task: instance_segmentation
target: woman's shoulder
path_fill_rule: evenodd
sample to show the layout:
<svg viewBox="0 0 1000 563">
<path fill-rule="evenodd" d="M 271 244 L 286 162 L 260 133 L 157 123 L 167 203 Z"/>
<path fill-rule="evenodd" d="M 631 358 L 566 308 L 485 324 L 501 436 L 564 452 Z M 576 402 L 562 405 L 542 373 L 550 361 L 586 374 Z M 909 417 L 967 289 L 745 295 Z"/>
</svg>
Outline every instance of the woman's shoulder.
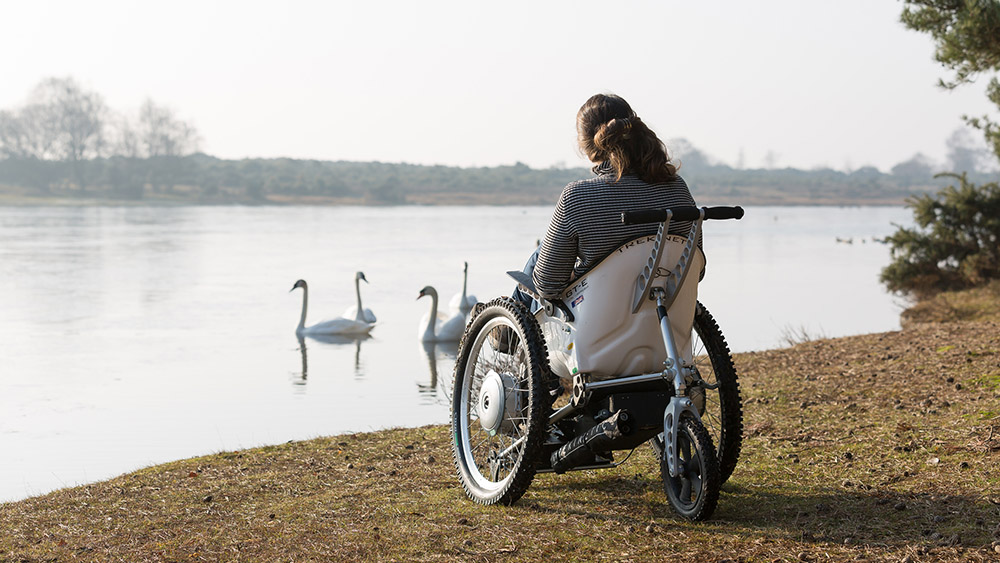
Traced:
<svg viewBox="0 0 1000 563">
<path fill-rule="evenodd" d="M 601 176 L 582 179 L 571 182 L 564 187 L 562 191 L 562 197 L 563 199 L 581 196 L 606 186 L 609 183 L 603 178 Z"/>
<path fill-rule="evenodd" d="M 674 174 L 661 182 L 669 186 L 687 186 L 685 180 L 678 174 Z"/>
<path fill-rule="evenodd" d="M 593 187 L 607 184 L 606 179 L 600 176 L 597 176 L 573 181 L 566 185 L 563 191 L 576 191 L 585 190 Z"/>
<path fill-rule="evenodd" d="M 631 174 L 624 175 L 621 179 L 615 180 L 613 175 L 602 174 L 592 177 L 578 180 L 571 182 L 564 187 L 561 195 L 562 199 L 569 199 L 585 197 L 598 193 L 602 193 L 608 190 L 631 189 L 654 189 L 658 188 L 672 190 L 682 189 L 687 190 L 688 186 L 683 178 L 676 174 L 666 179 L 653 183 L 648 183 Z"/>
<path fill-rule="evenodd" d="M 606 177 L 598 177 L 582 179 L 569 183 L 562 191 L 560 198 L 564 205 L 574 208 L 587 207 L 593 204 L 617 197 L 624 185 L 612 182 Z"/>
</svg>

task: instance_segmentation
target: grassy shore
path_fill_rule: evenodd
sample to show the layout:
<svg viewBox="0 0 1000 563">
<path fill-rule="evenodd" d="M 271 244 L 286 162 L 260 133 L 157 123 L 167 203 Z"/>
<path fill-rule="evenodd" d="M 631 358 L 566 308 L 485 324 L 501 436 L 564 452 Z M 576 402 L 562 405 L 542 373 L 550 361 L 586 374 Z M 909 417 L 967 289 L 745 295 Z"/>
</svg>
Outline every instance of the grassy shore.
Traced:
<svg viewBox="0 0 1000 563">
<path fill-rule="evenodd" d="M 537 477 L 525 497 L 513 507 L 481 507 L 466 500 L 452 468 L 448 428 L 439 426 L 345 435 L 189 459 L 150 468 L 109 480 L 0 506 L 0 561 L 548 561 L 843 561 L 998 561 L 1000 534 L 1000 314 L 943 323 L 928 314 L 897 332 L 804 342 L 787 349 L 737 355 L 745 403 L 746 427 L 742 460 L 724 490 L 712 521 L 687 523 L 674 518 L 661 487 L 657 467 L 649 449 L 641 446 L 624 466 L 614 469 Z"/>
</svg>

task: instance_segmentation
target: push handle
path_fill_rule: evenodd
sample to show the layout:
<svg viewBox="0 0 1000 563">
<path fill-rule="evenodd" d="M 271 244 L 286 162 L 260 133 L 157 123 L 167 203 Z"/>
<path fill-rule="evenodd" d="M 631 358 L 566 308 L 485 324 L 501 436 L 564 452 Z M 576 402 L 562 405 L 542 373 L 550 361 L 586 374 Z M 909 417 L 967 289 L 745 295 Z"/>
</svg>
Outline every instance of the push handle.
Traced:
<svg viewBox="0 0 1000 563">
<path fill-rule="evenodd" d="M 735 219 L 738 220 L 744 216 L 744 211 L 742 207 L 738 206 L 717 206 L 713 207 L 706 207 L 706 219 L 719 220 Z"/>
<path fill-rule="evenodd" d="M 726 219 L 741 219 L 745 213 L 742 207 L 719 206 L 700 208 L 692 206 L 682 206 L 669 208 L 672 213 L 672 219 L 679 221 L 696 221 L 701 215 L 701 209 L 705 210 L 705 219 L 721 220 Z M 667 209 L 643 209 L 645 210 L 628 211 L 622 212 L 622 221 L 625 225 L 661 222 L 667 218 Z"/>
</svg>

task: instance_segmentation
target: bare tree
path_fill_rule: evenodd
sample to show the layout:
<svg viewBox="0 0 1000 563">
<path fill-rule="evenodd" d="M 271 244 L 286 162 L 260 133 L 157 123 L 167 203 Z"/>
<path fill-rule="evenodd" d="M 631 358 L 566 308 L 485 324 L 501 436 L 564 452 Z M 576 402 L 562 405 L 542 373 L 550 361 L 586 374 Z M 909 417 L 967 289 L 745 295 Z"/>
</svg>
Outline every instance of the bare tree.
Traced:
<svg viewBox="0 0 1000 563">
<path fill-rule="evenodd" d="M 0 159 L 6 160 L 8 174 L 26 186 L 30 186 L 46 194 L 57 174 L 53 174 L 60 166 L 54 150 L 57 134 L 57 128 L 51 118 L 51 113 L 39 104 L 33 104 L 17 110 L 0 111 Z"/>
<path fill-rule="evenodd" d="M 707 155 L 685 138 L 672 138 L 665 144 L 668 146 L 669 154 L 674 164 L 683 167 L 689 172 L 693 170 L 703 170 L 707 168 L 711 165 Z"/>
<path fill-rule="evenodd" d="M 0 111 L 0 155 L 6 158 L 15 159 L 22 159 L 31 158 L 30 142 L 22 116 L 16 111 Z"/>
<path fill-rule="evenodd" d="M 114 120 L 113 135 L 111 143 L 112 149 L 112 153 L 117 156 L 136 159 L 144 157 L 144 153 L 139 131 L 137 127 L 129 117 L 122 115 L 117 115 Z"/>
<path fill-rule="evenodd" d="M 58 160 L 57 148 L 59 128 L 55 113 L 42 104 L 33 103 L 15 111 L 0 111 L 0 154 L 8 158 L 20 160 Z"/>
<path fill-rule="evenodd" d="M 892 167 L 891 174 L 908 182 L 928 184 L 931 183 L 934 173 L 935 165 L 931 159 L 920 153 L 918 153 L 909 159 L 899 163 Z"/>
<path fill-rule="evenodd" d="M 151 184 L 165 190 L 173 189 L 181 164 L 180 157 L 188 155 L 198 150 L 201 139 L 193 126 L 178 118 L 171 108 L 159 105 L 147 98 L 140 108 L 132 134 L 123 136 L 126 141 L 135 143 L 134 149 L 148 160 L 148 179 Z"/>
<path fill-rule="evenodd" d="M 778 160 L 780 156 L 779 154 L 772 150 L 768 150 L 764 158 L 764 167 L 768 169 L 772 169 L 776 168 Z"/>
<path fill-rule="evenodd" d="M 72 78 L 49 78 L 44 80 L 35 88 L 30 97 L 31 103 L 20 112 L 27 141 L 25 145 L 33 153 L 33 157 L 42 159 L 51 158 L 68 162 L 71 166 L 78 189 L 86 189 L 85 164 L 87 160 L 102 156 L 107 151 L 106 134 L 108 110 L 100 93 L 85 90 Z"/>
<path fill-rule="evenodd" d="M 174 111 L 168 107 L 156 105 L 151 99 L 147 99 L 139 110 L 138 129 L 139 141 L 145 152 L 145 156 L 149 158 L 161 156 L 183 156 L 197 151 L 200 143 L 200 138 L 194 127 L 176 117 Z"/>
<path fill-rule="evenodd" d="M 116 114 L 112 121 L 110 144 L 112 157 L 109 161 L 108 179 L 112 189 L 118 194 L 125 197 L 136 199 L 143 197 L 148 174 L 138 130 L 132 119 L 124 115 Z"/>
<path fill-rule="evenodd" d="M 988 161 L 991 154 L 982 142 L 978 142 L 967 128 L 957 128 L 946 141 L 949 170 L 957 173 L 964 172 L 974 173 L 983 169 Z"/>
</svg>

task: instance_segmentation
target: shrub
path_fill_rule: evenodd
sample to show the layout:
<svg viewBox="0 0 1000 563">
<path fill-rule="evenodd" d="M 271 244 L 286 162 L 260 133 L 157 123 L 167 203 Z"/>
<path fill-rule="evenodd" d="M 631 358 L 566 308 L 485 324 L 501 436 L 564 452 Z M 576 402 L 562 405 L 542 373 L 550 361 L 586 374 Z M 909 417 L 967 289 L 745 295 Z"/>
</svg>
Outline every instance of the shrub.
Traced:
<svg viewBox="0 0 1000 563">
<path fill-rule="evenodd" d="M 934 196 L 924 195 L 908 198 L 907 206 L 913 209 L 916 227 L 899 229 L 885 240 L 891 245 L 892 262 L 881 272 L 880 280 L 892 291 L 924 297 L 940 291 L 962 289 L 984 285 L 993 279 L 1000 279 L 1000 188 L 996 181 L 978 186 L 968 182 L 965 173 L 937 175 L 957 179 L 961 185 L 946 187 Z"/>
</svg>

